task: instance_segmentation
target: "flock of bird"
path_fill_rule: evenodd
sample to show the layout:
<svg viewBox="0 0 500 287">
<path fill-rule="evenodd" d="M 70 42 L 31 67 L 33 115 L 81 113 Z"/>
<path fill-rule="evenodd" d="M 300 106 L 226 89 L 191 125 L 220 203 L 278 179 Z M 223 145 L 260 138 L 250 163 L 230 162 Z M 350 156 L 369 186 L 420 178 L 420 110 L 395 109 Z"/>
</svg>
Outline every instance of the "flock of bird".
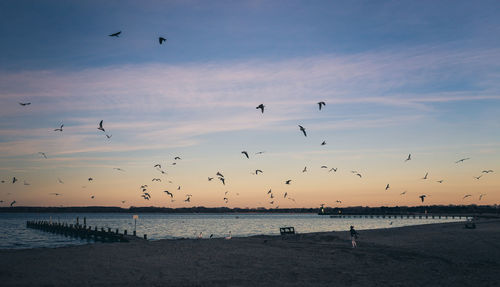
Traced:
<svg viewBox="0 0 500 287">
<path fill-rule="evenodd" d="M 140 192 L 139 196 L 145 200 L 150 200 L 152 196 L 148 184 L 144 184 L 139 187 Z M 208 176 L 209 183 L 216 177 L 224 187 L 226 184 L 226 179 L 220 171 L 217 171 L 214 176 Z M 178 196 L 173 191 L 165 190 L 163 192 L 173 203 Z M 98 124 L 97 129 L 103 132 L 108 139 L 111 139 L 112 135 L 107 133 L 103 125 L 103 119 Z M 276 197 L 270 188 L 267 192 L 269 199 L 269 204 L 274 205 Z M 163 176 L 168 173 L 163 169 L 161 164 L 156 164 L 152 167 Z M 493 170 L 483 170 L 479 176 L 473 176 L 477 181 L 485 174 L 493 173 Z M 295 200 L 289 196 L 288 191 L 284 191 L 281 198 L 295 202 Z M 299 130 L 305 138 L 307 136 L 306 127 L 298 125 Z M 319 112 L 327 105 L 324 101 L 317 102 Z M 260 104 L 255 108 L 259 110 L 264 115 L 266 105 Z M 190 202 L 193 194 L 185 194 L 183 201 Z M 245 150 L 240 152 L 246 159 L 250 159 L 249 152 Z M 229 201 L 228 191 L 225 191 L 223 201 L 227 204 Z M 461 158 L 454 163 L 458 164 L 463 163 L 471 158 Z M 63 132 L 64 124 L 61 124 L 59 127 L 54 129 L 55 132 Z M 418 196 L 423 204 L 426 197 L 431 195 L 422 194 Z M 182 157 L 176 156 L 171 166 L 175 166 Z M 350 171 L 355 176 L 362 178 L 362 174 L 355 170 Z M 163 180 L 158 177 L 154 177 L 151 183 L 159 183 Z M 160 36 L 158 39 L 160 45 L 166 42 L 166 38 Z M 263 174 L 262 169 L 256 169 L 252 174 L 256 175 Z M 111 37 L 119 37 L 122 31 L 107 35 Z M 30 102 L 20 102 L 19 105 L 26 107 L 32 104 Z M 39 155 L 45 159 L 49 159 L 45 152 L 38 152 Z M 403 162 L 407 162 L 413 160 L 410 153 Z M 292 185 L 292 179 L 289 179 L 284 182 L 285 185 Z M 388 182 L 385 187 L 385 191 L 389 191 L 392 188 Z M 14 176 L 10 182 L 15 185 L 18 179 Z M 328 172 L 337 172 L 338 168 L 329 168 Z M 428 172 L 420 179 L 429 180 Z M 465 194 L 463 200 L 473 196 L 470 194 Z M 14 199 L 10 204 L 11 207 L 18 203 Z M 50 193 L 50 195 L 57 196 L 61 196 L 61 193 Z M 302 170 L 303 173 L 308 172 L 307 165 Z M 125 172 L 125 170 L 118 168 L 114 168 L 116 171 Z M 65 184 L 60 178 L 56 178 L 60 184 Z M 94 179 L 90 176 L 87 181 L 91 183 Z M 326 141 L 322 141 L 320 146 L 326 146 Z M 435 182 L 442 184 L 444 180 L 440 179 Z M 486 194 L 479 194 L 480 201 Z M 181 189 L 180 184 L 175 191 L 179 192 Z M 404 196 L 408 191 L 404 191 L 399 194 Z M 261 151 L 254 154 L 261 155 L 265 151 Z M 341 204 L 342 200 L 336 200 L 335 203 Z M 328 169 L 328 167 L 323 165 L 321 169 Z M 90 198 L 94 199 L 96 195 L 91 195 Z M 24 180 L 25 186 L 30 184 Z M 6 183 L 6 180 L 1 180 L 1 183 Z M 279 204 L 274 207 L 279 209 Z M 173 183 L 170 179 L 168 183 Z M 5 202 L 0 199 L 0 203 Z M 126 203 L 123 199 L 122 203 Z M 84 188 L 87 186 L 81 186 Z"/>
</svg>

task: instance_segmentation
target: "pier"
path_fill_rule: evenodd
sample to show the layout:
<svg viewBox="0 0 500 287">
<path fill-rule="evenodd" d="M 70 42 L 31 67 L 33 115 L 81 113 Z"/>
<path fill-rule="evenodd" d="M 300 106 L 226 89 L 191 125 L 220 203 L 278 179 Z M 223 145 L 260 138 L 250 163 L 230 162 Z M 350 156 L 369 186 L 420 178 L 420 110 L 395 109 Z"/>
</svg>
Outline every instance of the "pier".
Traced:
<svg viewBox="0 0 500 287">
<path fill-rule="evenodd" d="M 110 228 L 106 229 L 102 227 L 101 228 L 84 225 L 63 223 L 58 223 L 47 221 L 26 221 L 26 227 L 52 233 L 83 239 L 92 240 L 98 242 L 129 242 L 135 240 L 146 240 L 148 235 L 144 234 L 144 239 L 136 236 L 135 231 L 133 235 L 128 235 L 126 229 L 120 234 L 118 229 L 113 230 Z"/>
</svg>

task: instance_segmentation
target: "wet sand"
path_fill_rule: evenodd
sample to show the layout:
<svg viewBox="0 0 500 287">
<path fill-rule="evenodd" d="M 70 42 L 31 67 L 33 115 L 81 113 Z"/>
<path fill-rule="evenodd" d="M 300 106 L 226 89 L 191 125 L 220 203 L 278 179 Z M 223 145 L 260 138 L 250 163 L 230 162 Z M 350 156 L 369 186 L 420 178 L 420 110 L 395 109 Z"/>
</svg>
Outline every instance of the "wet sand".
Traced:
<svg viewBox="0 0 500 287">
<path fill-rule="evenodd" d="M 44 248 L 25 250 L 0 250 L 0 286 L 7 286 L 500 286 L 500 220 L 478 221 L 476 229 L 464 229 L 464 223 L 450 223 L 361 231 L 357 249 L 352 249 L 348 232 L 332 232 L 303 234 L 283 240 L 278 236 L 258 236 L 246 238 L 220 239 L 195 239 L 148 241 L 125 243 L 101 243 L 52 249 Z"/>
</svg>

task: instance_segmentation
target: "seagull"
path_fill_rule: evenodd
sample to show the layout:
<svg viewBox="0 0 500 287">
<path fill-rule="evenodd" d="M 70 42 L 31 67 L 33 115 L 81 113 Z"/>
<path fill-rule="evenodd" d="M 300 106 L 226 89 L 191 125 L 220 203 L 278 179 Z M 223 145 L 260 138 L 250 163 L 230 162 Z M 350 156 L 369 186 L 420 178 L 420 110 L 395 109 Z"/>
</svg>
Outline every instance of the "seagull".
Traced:
<svg viewBox="0 0 500 287">
<path fill-rule="evenodd" d="M 63 128 L 64 124 L 63 124 L 59 127 L 61 128 L 57 128 L 53 130 L 55 131 L 59 131 L 62 132 L 63 130 Z"/>
<path fill-rule="evenodd" d="M 183 201 L 187 202 L 190 202 L 191 195 L 186 195 L 188 197 Z"/>
<path fill-rule="evenodd" d="M 11 207 L 17 202 L 15 200 L 10 203 L 10 207 Z"/>
<path fill-rule="evenodd" d="M 228 203 L 228 198 L 224 197 L 224 199 L 222 199 L 226 202 L 224 203 Z"/>
<path fill-rule="evenodd" d="M 441 182 L 442 184 L 444 180 L 437 180 L 439 181 L 435 181 L 441 184 Z"/>
<path fill-rule="evenodd" d="M 482 173 L 488 173 L 493 172 L 493 170 L 483 170 Z"/>
<path fill-rule="evenodd" d="M 322 106 L 324 106 L 327 104 L 325 102 L 321 101 L 317 103 L 319 105 L 319 109 L 321 112 Z"/>
<path fill-rule="evenodd" d="M 257 109 L 261 109 L 261 113 L 264 113 L 264 108 L 266 107 L 262 104 L 260 104 L 260 105 L 255 108 Z"/>
<path fill-rule="evenodd" d="M 267 194 L 271 194 L 272 192 L 271 188 L 267 193 Z"/>
<path fill-rule="evenodd" d="M 288 197 L 287 196 L 287 192 L 284 193 L 284 198 Z"/>
<path fill-rule="evenodd" d="M 308 137 L 307 136 L 307 135 L 304 127 L 300 125 L 298 125 L 300 130 L 303 132 L 304 136 Z"/>
<path fill-rule="evenodd" d="M 289 185 L 292 180 L 287 180 L 286 179 L 285 184 L 288 184 Z"/>
<path fill-rule="evenodd" d="M 467 194 L 462 198 L 464 199 L 468 197 L 469 197 L 473 196 L 471 194 Z"/>
<path fill-rule="evenodd" d="M 216 175 L 220 177 L 225 177 L 219 172 L 217 172 Z"/>
<path fill-rule="evenodd" d="M 337 168 L 332 168 L 328 171 L 331 172 L 332 171 L 337 172 Z"/>
<path fill-rule="evenodd" d="M 119 36 L 121 33 L 121 31 L 108 35 L 111 37 L 119 37 Z"/>
<path fill-rule="evenodd" d="M 223 177 L 219 177 L 219 179 L 223 184 L 224 186 L 225 184 L 225 179 Z"/>
<path fill-rule="evenodd" d="M 263 173 L 262 170 L 258 169 L 255 171 L 256 176 L 259 172 L 262 173 Z"/>
<path fill-rule="evenodd" d="M 208 181 L 214 180 L 213 179 L 213 177 L 208 177 Z"/>
<path fill-rule="evenodd" d="M 19 105 L 24 106 L 30 105 L 32 103 L 28 102 L 24 103 L 19 102 Z"/>
<path fill-rule="evenodd" d="M 263 151 L 259 151 L 259 152 L 254 153 L 256 154 L 263 154 L 265 152 Z"/>
<path fill-rule="evenodd" d="M 103 127 L 103 120 L 101 120 L 99 124 L 99 127 L 97 129 L 102 131 L 105 132 L 105 129 Z"/>
<path fill-rule="evenodd" d="M 16 181 L 18 181 L 16 177 L 13 177 L 12 182 L 13 185 Z"/>
<path fill-rule="evenodd" d="M 242 151 L 241 153 L 245 155 L 247 158 L 248 160 L 249 158 L 249 156 L 247 151 Z"/>
<path fill-rule="evenodd" d="M 153 178 L 152 181 L 157 181 L 161 182 L 161 179 L 157 178 Z"/>
<path fill-rule="evenodd" d="M 112 168 L 118 171 L 120 171 L 124 172 L 124 170 L 120 168 Z"/>
<path fill-rule="evenodd" d="M 166 190 L 164 192 L 172 198 L 173 198 L 173 194 L 170 192 Z"/>
<path fill-rule="evenodd" d="M 411 154 L 409 154 L 405 161 L 406 162 L 410 160 L 411 160 Z"/>
<path fill-rule="evenodd" d="M 460 163 L 466 161 L 464 160 L 468 160 L 471 158 L 464 158 L 462 159 L 461 159 L 455 162 L 456 163 Z"/>
<path fill-rule="evenodd" d="M 91 178 L 88 178 L 88 180 L 89 182 L 94 180 L 92 179 L 94 178 L 89 177 Z"/>
<path fill-rule="evenodd" d="M 307 172 L 307 167 L 306 165 L 302 171 L 303 173 L 306 172 Z"/>
<path fill-rule="evenodd" d="M 150 200 L 150 196 L 146 195 L 147 194 L 142 194 L 141 197 L 142 197 L 146 200 Z"/>
<path fill-rule="evenodd" d="M 181 160 L 181 158 L 177 156 L 173 158 L 175 159 L 173 160 Z"/>
<path fill-rule="evenodd" d="M 483 176 L 481 175 L 476 177 L 476 176 L 473 177 L 477 180 L 478 180 Z"/>
<path fill-rule="evenodd" d="M 160 45 L 167 40 L 165 39 L 167 38 L 160 37 L 159 38 L 159 43 Z"/>
<path fill-rule="evenodd" d="M 178 163 L 174 162 L 173 161 L 172 165 L 176 165 Z"/>
<path fill-rule="evenodd" d="M 487 194 L 480 194 L 479 199 L 479 200 L 483 199 L 481 198 Z"/>
<path fill-rule="evenodd" d="M 361 178 L 362 178 L 362 175 L 359 173 L 354 174 L 358 176 Z"/>
<path fill-rule="evenodd" d="M 428 175 L 428 171 L 422 179 L 426 180 Z"/>
<path fill-rule="evenodd" d="M 37 153 L 41 155 L 46 159 L 47 159 L 47 157 L 45 153 L 43 152 L 39 152 Z"/>
<path fill-rule="evenodd" d="M 62 194 L 59 193 L 49 193 L 52 195 L 58 196 Z"/>
<path fill-rule="evenodd" d="M 320 167 L 322 168 L 326 168 L 328 167 L 324 165 L 322 166 Z"/>
<path fill-rule="evenodd" d="M 426 195 L 421 195 L 419 196 L 422 202 L 424 202 L 424 197 L 425 199 Z"/>
<path fill-rule="evenodd" d="M 111 135 L 105 134 L 107 135 L 105 136 L 109 139 L 113 136 Z"/>
<path fill-rule="evenodd" d="M 385 188 L 385 190 L 388 190 L 390 187 L 388 183 Z"/>
<path fill-rule="evenodd" d="M 326 145 L 326 141 L 324 141 L 320 144 L 323 146 Z"/>
<path fill-rule="evenodd" d="M 143 190 L 149 186 L 147 185 L 143 185 L 139 188 L 142 189 L 143 189 Z"/>
<path fill-rule="evenodd" d="M 274 204 L 274 200 L 268 203 L 273 204 Z"/>
<path fill-rule="evenodd" d="M 271 192 L 270 197 L 272 200 L 274 197 L 274 196 Z"/>
<path fill-rule="evenodd" d="M 178 186 L 177 190 L 180 190 L 181 188 L 181 186 Z"/>
<path fill-rule="evenodd" d="M 336 200 L 336 203 L 342 203 L 342 201 L 338 200 Z"/>
</svg>

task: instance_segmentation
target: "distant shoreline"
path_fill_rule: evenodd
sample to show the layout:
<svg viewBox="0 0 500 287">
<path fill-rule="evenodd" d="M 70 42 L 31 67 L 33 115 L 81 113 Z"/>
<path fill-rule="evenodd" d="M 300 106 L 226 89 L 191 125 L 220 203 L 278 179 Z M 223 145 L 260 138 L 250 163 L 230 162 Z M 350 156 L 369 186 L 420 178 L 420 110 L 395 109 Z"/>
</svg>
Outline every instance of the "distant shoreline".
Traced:
<svg viewBox="0 0 500 287">
<path fill-rule="evenodd" d="M 496 217 L 500 217 L 500 208 L 496 205 L 491 206 L 489 205 L 480 206 L 474 205 L 434 205 L 430 206 L 418 206 L 410 207 L 406 206 L 386 207 L 364 207 L 360 206 L 336 208 L 328 207 L 322 208 L 265 208 L 261 207 L 257 208 L 238 208 L 216 207 L 198 207 L 176 208 L 152 207 L 135 207 L 125 208 L 109 206 L 90 206 L 54 207 L 34 207 L 30 206 L 0 207 L 0 213 L 182 213 L 279 213 L 317 214 L 324 215 L 336 214 L 349 215 L 392 215 L 396 214 L 407 215 L 434 214 L 476 215 Z"/>
</svg>

